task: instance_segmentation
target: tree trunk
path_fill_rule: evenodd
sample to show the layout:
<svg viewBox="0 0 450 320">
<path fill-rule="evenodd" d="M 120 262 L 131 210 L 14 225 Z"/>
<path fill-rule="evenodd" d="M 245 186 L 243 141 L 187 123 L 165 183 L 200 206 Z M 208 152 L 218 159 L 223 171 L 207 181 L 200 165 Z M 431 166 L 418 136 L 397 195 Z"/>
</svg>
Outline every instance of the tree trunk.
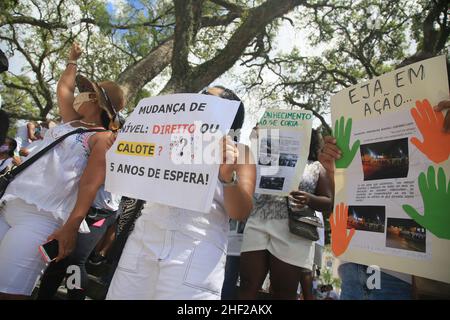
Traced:
<svg viewBox="0 0 450 320">
<path fill-rule="evenodd" d="M 228 41 L 224 49 L 219 52 L 216 56 L 202 64 L 192 69 L 187 65 L 188 61 L 183 56 L 181 60 L 174 58 L 172 62 L 172 66 L 176 65 L 178 70 L 190 70 L 185 74 L 178 74 L 174 71 L 171 78 L 161 93 L 186 92 L 197 92 L 209 84 L 232 67 L 255 37 L 266 29 L 264 28 L 275 19 L 281 17 L 303 3 L 305 3 L 305 0 L 268 0 L 259 6 L 249 10 L 241 25 L 236 30 Z M 191 15 L 184 14 L 179 16 L 176 12 L 178 26 L 178 18 L 192 24 L 196 22 Z M 174 45 L 180 47 L 187 44 L 186 37 L 175 38 L 180 42 Z M 185 49 L 175 50 L 174 54 L 185 52 Z M 180 62 L 186 64 L 184 67 L 180 67 Z"/>
<path fill-rule="evenodd" d="M 152 50 L 148 55 L 126 69 L 118 76 L 117 83 L 123 87 L 126 99 L 128 102 L 132 101 L 140 89 L 141 89 L 161 72 L 170 64 L 172 56 L 174 42 L 173 37 L 171 37 Z"/>
</svg>

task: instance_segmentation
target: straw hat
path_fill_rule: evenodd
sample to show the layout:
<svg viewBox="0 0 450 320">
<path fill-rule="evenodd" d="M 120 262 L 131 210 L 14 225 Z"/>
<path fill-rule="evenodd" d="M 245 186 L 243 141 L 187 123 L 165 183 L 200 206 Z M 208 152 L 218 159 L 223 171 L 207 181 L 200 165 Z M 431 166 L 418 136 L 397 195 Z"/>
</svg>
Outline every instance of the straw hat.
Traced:
<svg viewBox="0 0 450 320">
<path fill-rule="evenodd" d="M 115 118 L 117 118 L 118 112 L 124 108 L 126 104 L 124 93 L 121 86 L 112 81 L 105 81 L 97 83 L 92 81 L 81 75 L 76 75 L 76 84 L 79 92 L 95 92 L 98 98 L 100 108 L 106 111 L 111 121 L 115 121 Z"/>
</svg>

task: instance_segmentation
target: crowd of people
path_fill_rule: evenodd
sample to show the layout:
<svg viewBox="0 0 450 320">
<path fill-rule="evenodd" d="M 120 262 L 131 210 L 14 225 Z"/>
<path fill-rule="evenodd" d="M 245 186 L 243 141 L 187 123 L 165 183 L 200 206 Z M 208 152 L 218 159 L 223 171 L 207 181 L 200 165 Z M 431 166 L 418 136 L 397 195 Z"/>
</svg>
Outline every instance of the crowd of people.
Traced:
<svg viewBox="0 0 450 320">
<path fill-rule="evenodd" d="M 319 131 L 313 129 L 307 164 L 299 186 L 286 197 L 255 194 L 257 168 L 250 148 L 227 135 L 222 141 L 223 155 L 213 199 L 209 212 L 205 213 L 123 197 L 105 191 L 106 153 L 114 142 L 123 121 L 119 113 L 127 103 L 122 87 L 111 81 L 95 82 L 77 73 L 77 63 L 83 51 L 74 43 L 69 54 L 67 66 L 57 84 L 57 99 L 61 121 L 29 122 L 19 127 L 15 138 L 7 137 L 8 119 L 1 109 L 0 173 L 20 165 L 53 143 L 57 144 L 41 156 L 9 184 L 1 200 L 0 223 L 0 299 L 27 299 L 33 295 L 39 299 L 54 299 L 71 266 L 77 266 L 82 274 L 79 286 L 67 286 L 67 299 L 85 300 L 89 282 L 86 264 L 97 265 L 108 263 L 112 266 L 102 278 L 107 291 L 106 299 L 259 299 L 264 284 L 268 282 L 268 294 L 275 299 L 298 299 L 300 287 L 301 299 L 310 300 L 315 299 L 334 300 L 340 298 L 330 283 L 319 283 L 316 271 L 320 269 L 322 251 L 316 242 L 289 232 L 288 220 L 290 210 L 313 210 L 328 219 L 333 207 L 335 162 L 342 155 L 333 136 L 322 137 Z M 414 295 L 413 276 L 388 270 L 381 271 L 382 289 L 367 288 L 368 266 L 342 261 L 338 270 L 341 283 L 340 299 L 412 299 Z M 241 102 L 230 130 L 241 130 L 245 117 L 244 104 L 232 90 L 214 85 L 201 93 Z M 240 256 L 226 256 L 230 219 L 245 222 Z M 39 246 L 51 240 L 58 240 L 57 258 L 46 264 L 38 250 Z M 436 106 L 436 113 L 450 107 L 448 99 Z M 257 137 L 259 130 L 257 125 L 251 133 Z M 449 120 L 443 129 L 450 129 Z"/>
</svg>

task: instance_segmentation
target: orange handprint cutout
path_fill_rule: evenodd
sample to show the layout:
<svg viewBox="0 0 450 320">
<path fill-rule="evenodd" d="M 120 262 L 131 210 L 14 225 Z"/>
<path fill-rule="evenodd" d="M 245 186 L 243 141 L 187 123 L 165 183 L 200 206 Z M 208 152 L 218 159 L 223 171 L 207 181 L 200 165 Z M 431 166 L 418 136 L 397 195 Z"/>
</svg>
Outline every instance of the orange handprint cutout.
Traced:
<svg viewBox="0 0 450 320">
<path fill-rule="evenodd" d="M 345 206 L 344 203 L 336 204 L 335 212 L 331 214 L 329 222 L 331 227 L 331 241 L 333 254 L 337 257 L 345 252 L 355 232 L 355 229 L 351 229 L 349 234 L 347 234 L 348 208 L 348 206 Z"/>
<path fill-rule="evenodd" d="M 419 141 L 419 139 L 415 137 L 411 138 L 411 143 L 415 145 L 427 158 L 436 163 L 439 163 L 447 160 L 450 154 L 450 134 L 444 132 L 443 128 L 444 120 L 444 114 L 439 111 L 434 111 L 428 100 L 426 99 L 422 101 L 416 101 L 416 108 L 411 108 L 411 114 L 415 121 L 417 126 L 423 137 L 423 142 Z"/>
</svg>

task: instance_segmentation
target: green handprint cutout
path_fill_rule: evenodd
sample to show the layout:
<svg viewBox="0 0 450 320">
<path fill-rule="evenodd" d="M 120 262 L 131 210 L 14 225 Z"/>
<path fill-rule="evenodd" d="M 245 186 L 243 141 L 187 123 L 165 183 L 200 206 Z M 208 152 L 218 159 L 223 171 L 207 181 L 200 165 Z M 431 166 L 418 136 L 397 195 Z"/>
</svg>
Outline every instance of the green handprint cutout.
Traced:
<svg viewBox="0 0 450 320">
<path fill-rule="evenodd" d="M 356 153 L 360 145 L 360 140 L 355 141 L 351 149 L 349 145 L 350 141 L 351 132 L 352 126 L 352 120 L 353 119 L 349 118 L 346 124 L 344 130 L 344 121 L 345 123 L 344 117 L 341 117 L 340 120 L 336 120 L 335 124 L 334 135 L 336 139 L 336 143 L 337 147 L 341 150 L 342 154 L 341 158 L 335 161 L 336 168 L 347 168 L 353 160 Z"/>
<path fill-rule="evenodd" d="M 419 176 L 418 182 L 424 205 L 424 214 L 422 215 L 417 212 L 417 210 L 409 205 L 404 205 L 402 206 L 405 212 L 420 225 L 427 229 L 437 237 L 450 240 L 450 181 L 447 183 L 445 174 L 443 169 L 439 167 L 437 178 L 437 187 L 435 181 L 435 170 L 433 166 L 428 167 L 427 178 L 423 172 Z"/>
</svg>

